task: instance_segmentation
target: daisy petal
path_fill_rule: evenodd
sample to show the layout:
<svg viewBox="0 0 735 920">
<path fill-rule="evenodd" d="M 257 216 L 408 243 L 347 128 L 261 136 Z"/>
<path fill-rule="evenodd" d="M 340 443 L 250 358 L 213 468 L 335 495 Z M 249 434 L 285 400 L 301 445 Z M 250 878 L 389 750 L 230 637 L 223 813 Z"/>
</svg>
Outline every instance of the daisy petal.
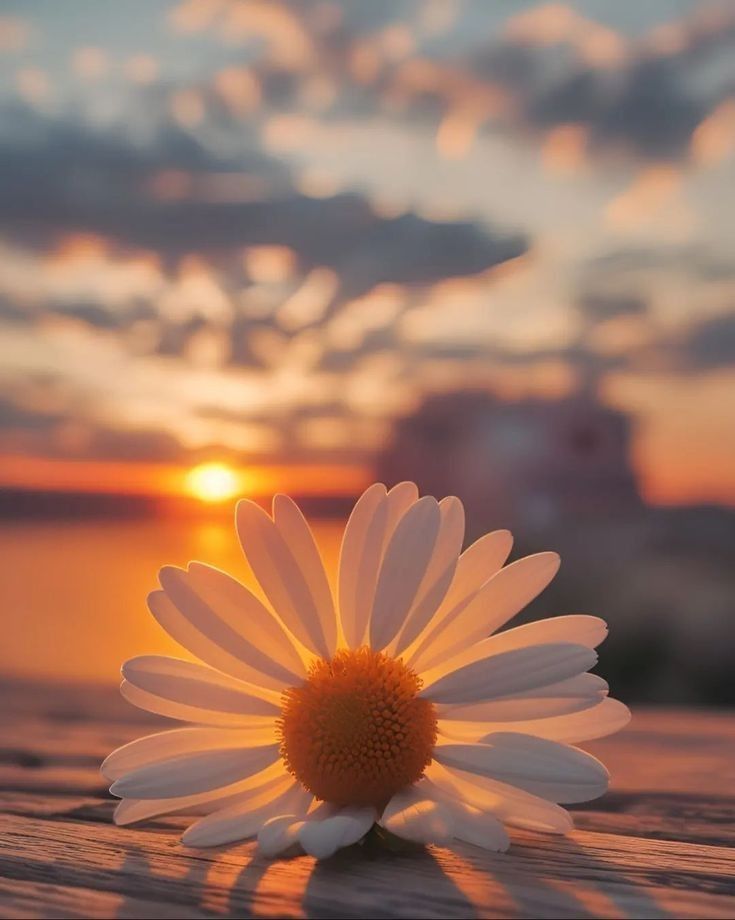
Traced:
<svg viewBox="0 0 735 920">
<path fill-rule="evenodd" d="M 409 508 L 397 525 L 385 551 L 378 578 L 369 626 L 371 647 L 377 651 L 383 649 L 400 630 L 413 604 L 430 560 L 437 537 L 440 521 L 440 513 L 436 500 L 426 495 Z"/>
<path fill-rule="evenodd" d="M 246 839 L 255 836 L 266 821 L 273 816 L 285 814 L 304 815 L 313 799 L 299 783 L 289 777 L 290 781 L 281 791 L 275 793 L 270 790 L 253 796 L 243 803 L 220 809 L 196 822 L 187 829 L 182 837 L 182 841 L 186 846 L 199 847 L 216 846 Z"/>
<path fill-rule="evenodd" d="M 579 802 L 591 800 L 603 794 L 607 789 L 609 774 L 600 762 L 585 752 L 560 743 L 522 734 L 502 732 L 488 736 L 485 744 L 437 744 L 434 753 L 435 759 L 447 766 L 495 779 L 556 802 Z"/>
<path fill-rule="evenodd" d="M 512 698 L 516 700 L 546 698 L 563 698 L 598 695 L 601 699 L 610 691 L 607 682 L 598 675 L 590 673 L 584 673 L 545 686 L 541 688 L 533 688 L 523 692 L 515 693 L 508 697 L 508 703 Z"/>
<path fill-rule="evenodd" d="M 484 535 L 476 541 L 461 555 L 453 582 L 443 606 L 447 612 L 466 597 L 473 594 L 501 569 L 511 551 L 513 540 L 511 532 L 507 530 L 498 530 Z"/>
<path fill-rule="evenodd" d="M 502 569 L 490 579 L 456 615 L 445 619 L 419 661 L 415 659 L 412 666 L 422 672 L 436 665 L 497 630 L 529 603 L 549 584 L 558 570 L 560 562 L 558 554 L 551 552 L 544 552 L 523 558 Z"/>
<path fill-rule="evenodd" d="M 487 740 L 491 740 L 491 734 L 499 730 L 522 733 L 555 741 L 571 744 L 603 737 L 618 731 L 627 725 L 631 717 L 630 709 L 619 701 L 611 698 L 606 698 L 595 705 L 582 711 L 559 715 L 555 717 L 520 721 L 493 725 L 487 725 Z M 481 734 L 477 740 L 485 740 Z"/>
<path fill-rule="evenodd" d="M 395 794 L 386 807 L 379 821 L 380 825 L 392 833 L 404 839 L 423 844 L 432 844 L 443 845 L 451 840 L 454 830 L 451 814 L 442 803 L 431 797 L 429 787 L 421 782 Z"/>
<path fill-rule="evenodd" d="M 507 630 L 492 637 L 499 649 L 502 645 L 503 650 L 536 644 L 556 642 L 570 642 L 595 648 L 605 640 L 608 634 L 607 623 L 601 618 L 588 615 L 575 614 L 554 617 L 536 621 Z"/>
<path fill-rule="evenodd" d="M 229 623 L 257 648 L 267 650 L 267 657 L 278 662 L 290 675 L 302 676 L 306 671 L 300 655 L 278 617 L 261 602 L 251 591 L 235 578 L 220 569 L 201 562 L 190 562 L 188 568 L 190 580 L 200 595 L 208 597 L 222 619 Z"/>
<path fill-rule="evenodd" d="M 366 491 L 356 505 L 345 532 L 340 560 L 340 612 L 344 634 L 348 647 L 357 647 L 365 643 L 367 630 L 375 596 L 376 583 L 385 551 L 399 521 L 410 507 L 418 498 L 418 490 L 413 482 L 401 482 L 386 494 L 384 485 L 378 483 Z"/>
<path fill-rule="evenodd" d="M 120 692 L 124 699 L 140 709 L 166 717 L 198 725 L 219 726 L 225 728 L 237 727 L 240 733 L 243 745 L 272 743 L 276 738 L 276 726 L 273 719 L 260 716 L 248 717 L 190 706 L 144 691 L 124 679 L 120 686 Z"/>
<path fill-rule="evenodd" d="M 278 757 L 279 744 L 272 744 L 252 748 L 234 747 L 222 749 L 190 752 L 133 770 L 114 782 L 110 788 L 112 795 L 145 799 L 191 795 L 231 784 L 260 771 L 276 761 Z"/>
<path fill-rule="evenodd" d="M 122 674 L 129 683 L 146 692 L 183 705 L 230 715 L 242 721 L 249 716 L 276 717 L 281 709 L 276 703 L 250 693 L 247 686 L 211 668 L 184 660 L 154 655 L 134 657 L 122 666 Z"/>
<path fill-rule="evenodd" d="M 330 632 L 325 632 L 322 605 L 324 598 L 319 590 L 315 595 L 312 589 L 321 576 L 312 581 L 299 566 L 307 559 L 314 560 L 310 544 L 313 538 L 303 530 L 309 526 L 284 502 L 273 503 L 279 510 L 277 525 L 265 511 L 252 501 L 243 500 L 238 503 L 236 513 L 237 530 L 240 542 L 249 564 L 264 593 L 288 629 L 309 649 L 316 654 L 328 658 L 334 649 Z"/>
<path fill-rule="evenodd" d="M 569 643 L 594 648 L 606 638 L 608 631 L 605 621 L 596 617 L 584 615 L 567 615 L 533 622 L 493 635 L 474 644 L 449 657 L 422 675 L 424 681 L 432 681 L 459 668 L 493 654 L 534 645 L 556 643 Z"/>
<path fill-rule="evenodd" d="M 388 500 L 388 514 L 386 526 L 386 542 L 394 532 L 398 523 L 412 505 L 418 501 L 419 495 L 417 486 L 412 481 L 402 481 L 390 489 L 387 496 Z"/>
<path fill-rule="evenodd" d="M 545 718 L 580 711 L 598 703 L 607 696 L 608 688 L 606 682 L 596 675 L 585 673 L 566 680 L 502 698 L 469 704 L 437 704 L 437 714 L 440 721 L 479 722 L 492 721 L 503 722 Z"/>
<path fill-rule="evenodd" d="M 305 852 L 318 859 L 323 859 L 331 856 L 339 849 L 356 843 L 363 838 L 375 822 L 376 814 L 374 809 L 370 807 L 349 806 L 337 809 L 329 807 L 321 809 L 308 817 L 298 831 L 298 839 Z"/>
<path fill-rule="evenodd" d="M 502 823 L 490 813 L 464 803 L 455 801 L 451 806 L 446 800 L 444 804 L 451 816 L 455 838 L 493 852 L 505 852 L 509 848 L 510 842 L 508 835 Z"/>
<path fill-rule="evenodd" d="M 586 711 L 595 708 L 600 702 L 600 698 L 579 698 L 576 710 L 568 707 L 560 713 L 541 716 L 535 713 L 530 718 L 514 719 L 505 718 L 495 719 L 481 718 L 479 710 L 487 706 L 491 708 L 493 704 L 476 704 L 472 707 L 464 707 L 473 710 L 472 715 L 476 718 L 464 720 L 455 717 L 447 719 L 439 718 L 437 722 L 437 733 L 444 738 L 462 742 L 481 741 L 484 736 L 492 732 L 503 731 L 515 731 L 537 735 L 541 737 L 556 737 L 550 734 L 555 729 L 547 723 L 555 723 L 557 718 L 580 715 Z M 552 702 L 568 704 L 576 700 L 553 700 Z M 537 725 L 545 726 L 543 731 L 536 731 Z M 554 740 L 568 740 L 559 738 Z"/>
<path fill-rule="evenodd" d="M 330 655 L 336 650 L 337 626 L 333 600 L 324 565 L 312 531 L 303 514 L 294 501 L 286 495 L 278 494 L 273 498 L 273 518 L 275 525 L 291 552 L 306 582 L 310 596 L 319 618 L 327 649 Z"/>
<path fill-rule="evenodd" d="M 556 643 L 528 647 L 500 653 L 462 667 L 426 685 L 419 695 L 439 703 L 472 703 L 499 697 L 505 697 L 562 680 L 587 670 L 597 662 L 597 654 L 591 649 L 569 643 Z"/>
<path fill-rule="evenodd" d="M 382 557 L 383 538 L 387 520 L 388 505 L 385 486 L 377 482 L 362 494 L 353 509 L 344 532 L 339 561 L 339 607 L 342 627 L 347 645 L 352 648 L 360 646 L 363 642 L 371 608 L 380 561 Z"/>
<path fill-rule="evenodd" d="M 176 641 L 202 661 L 238 679 L 279 691 L 304 678 L 305 669 L 290 639 L 276 619 L 248 589 L 226 574 L 201 563 L 191 563 L 188 571 L 168 565 L 160 570 L 159 579 L 164 590 L 152 592 L 148 598 L 149 609 L 159 623 Z"/>
<path fill-rule="evenodd" d="M 266 857 L 273 857 L 285 851 L 298 842 L 298 835 L 304 823 L 303 818 L 292 814 L 285 814 L 267 820 L 258 832 L 257 836 L 259 852 Z"/>
<path fill-rule="evenodd" d="M 471 805 L 484 812 L 489 812 L 505 824 L 525 829 L 558 834 L 565 834 L 574 827 L 569 813 L 558 805 L 517 788 L 486 777 L 447 767 L 435 761 L 427 768 L 426 777 L 446 795 Z"/>
<path fill-rule="evenodd" d="M 282 763 L 278 762 L 254 775 L 234 784 L 194 795 L 173 798 L 147 799 L 126 798 L 119 803 L 114 814 L 115 824 L 126 825 L 152 817 L 180 812 L 195 814 L 206 814 L 212 811 L 240 803 L 255 790 L 261 793 L 271 789 L 275 794 L 292 779 L 286 772 Z"/>
<path fill-rule="evenodd" d="M 113 781 L 130 771 L 177 756 L 195 751 L 202 751 L 236 746 L 242 737 L 241 729 L 225 729 L 197 727 L 168 730 L 141 737 L 118 748 L 107 757 L 101 766 L 100 771 L 107 780 Z"/>
<path fill-rule="evenodd" d="M 405 659 L 414 670 L 422 668 L 422 658 L 428 651 L 435 637 L 442 630 L 442 624 L 447 623 L 461 612 L 485 583 L 500 570 L 511 550 L 513 541 L 510 531 L 500 530 L 485 535 L 472 544 L 459 558 L 452 583 L 443 601 L 426 628 L 406 654 Z"/>
<path fill-rule="evenodd" d="M 432 554 L 417 594 L 416 599 L 397 638 L 391 645 L 390 651 L 392 655 L 397 656 L 406 649 L 423 630 L 437 610 L 449 587 L 454 576 L 464 536 L 465 519 L 463 506 L 459 499 L 453 496 L 443 499 L 439 504 L 440 520 L 438 533 Z"/>
</svg>

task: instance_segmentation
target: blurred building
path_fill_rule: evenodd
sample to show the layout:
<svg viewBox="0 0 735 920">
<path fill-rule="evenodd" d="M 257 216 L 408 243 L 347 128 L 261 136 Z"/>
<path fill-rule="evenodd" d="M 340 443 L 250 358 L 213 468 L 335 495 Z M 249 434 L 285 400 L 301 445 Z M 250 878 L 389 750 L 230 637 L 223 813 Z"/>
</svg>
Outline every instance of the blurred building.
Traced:
<svg viewBox="0 0 735 920">
<path fill-rule="evenodd" d="M 418 477 L 425 492 L 439 496 L 455 492 L 466 503 L 470 530 L 492 526 L 517 528 L 528 534 L 554 530 L 567 520 L 581 516 L 618 516 L 640 510 L 641 502 L 628 458 L 630 445 L 630 418 L 601 405 L 590 391 L 556 401 L 532 399 L 503 403 L 483 390 L 436 394 L 428 398 L 415 414 L 398 422 L 391 443 L 380 460 L 379 473 L 388 482 Z"/>
<path fill-rule="evenodd" d="M 562 569 L 552 584 L 514 623 L 551 615 L 586 612 L 602 616 L 611 626 L 611 635 L 600 651 L 604 674 L 627 701 L 735 703 L 735 632 L 732 628 L 732 599 L 735 595 L 735 513 L 716 506 L 650 507 L 641 500 L 630 461 L 631 423 L 627 417 L 600 404 L 591 385 L 578 394 L 554 401 L 530 399 L 505 404 L 486 392 L 462 391 L 430 396 L 413 415 L 400 420 L 377 466 L 377 476 L 389 485 L 406 478 L 415 480 L 424 494 L 459 496 L 465 505 L 468 543 L 486 531 L 508 527 L 515 535 L 514 557 L 550 548 L 562 555 Z"/>
</svg>

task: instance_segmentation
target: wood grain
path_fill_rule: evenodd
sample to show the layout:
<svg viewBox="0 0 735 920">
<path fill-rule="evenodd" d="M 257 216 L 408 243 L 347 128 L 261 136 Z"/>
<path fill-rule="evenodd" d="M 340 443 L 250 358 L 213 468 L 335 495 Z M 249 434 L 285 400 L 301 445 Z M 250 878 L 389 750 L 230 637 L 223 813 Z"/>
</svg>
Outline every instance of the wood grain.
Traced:
<svg viewBox="0 0 735 920">
<path fill-rule="evenodd" d="M 110 820 L 114 806 L 97 771 L 100 760 L 114 747 L 163 724 L 130 708 L 110 689 L 8 684 L 0 686 L 4 727 L 0 745 L 0 917 L 462 917 L 602 917 L 725 918 L 735 916 L 735 716 L 726 713 L 655 710 L 638 711 L 628 732 L 587 746 L 612 769 L 613 787 L 605 798 L 574 810 L 577 831 L 565 839 L 516 832 L 510 853 L 494 855 L 465 845 L 457 852 L 432 848 L 395 855 L 349 850 L 321 864 L 306 856 L 268 863 L 256 855 L 253 843 L 202 851 L 187 849 L 178 842 L 185 817 L 162 818 L 131 828 L 116 828 Z"/>
</svg>

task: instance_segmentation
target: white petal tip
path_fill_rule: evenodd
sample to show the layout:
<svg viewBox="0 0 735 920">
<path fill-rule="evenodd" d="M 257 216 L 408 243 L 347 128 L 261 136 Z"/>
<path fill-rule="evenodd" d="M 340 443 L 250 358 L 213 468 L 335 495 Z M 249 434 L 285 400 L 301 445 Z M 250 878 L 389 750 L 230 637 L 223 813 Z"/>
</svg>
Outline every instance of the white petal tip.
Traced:
<svg viewBox="0 0 735 920">
<path fill-rule="evenodd" d="M 288 506 L 296 504 L 289 496 L 283 493 L 277 493 L 273 495 L 271 506 L 272 510 L 272 515 L 274 518 L 279 508 L 284 505 Z"/>
<path fill-rule="evenodd" d="M 131 816 L 124 811 L 125 802 L 119 802 L 113 815 L 113 821 L 116 826 L 128 826 L 141 819 Z"/>
<path fill-rule="evenodd" d="M 561 558 L 558 552 L 552 551 L 548 551 L 540 554 L 547 557 L 549 566 L 554 568 L 555 572 L 559 570 L 561 563 Z"/>
<path fill-rule="evenodd" d="M 298 831 L 298 841 L 306 853 L 318 859 L 327 859 L 334 855 L 339 849 L 356 844 L 365 836 L 372 826 L 377 816 L 372 808 L 354 807 L 347 807 L 324 819 L 314 818 L 305 821 Z"/>
<path fill-rule="evenodd" d="M 392 492 L 396 490 L 409 490 L 418 494 L 418 488 L 414 482 L 410 480 L 402 480 L 391 487 L 389 491 Z"/>
<path fill-rule="evenodd" d="M 213 845 L 203 842 L 202 836 L 196 833 L 195 828 L 189 828 L 182 834 L 181 841 L 182 845 L 194 848 Z"/>
<path fill-rule="evenodd" d="M 273 858 L 297 846 L 299 833 L 304 823 L 302 819 L 293 814 L 287 814 L 268 819 L 263 825 L 257 835 L 258 853 L 266 858 Z"/>
</svg>

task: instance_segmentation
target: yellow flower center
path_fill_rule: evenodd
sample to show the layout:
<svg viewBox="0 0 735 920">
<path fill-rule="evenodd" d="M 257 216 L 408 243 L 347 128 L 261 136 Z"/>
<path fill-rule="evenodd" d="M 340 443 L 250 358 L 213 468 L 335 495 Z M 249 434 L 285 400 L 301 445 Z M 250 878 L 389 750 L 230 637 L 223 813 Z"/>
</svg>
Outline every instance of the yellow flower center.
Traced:
<svg viewBox="0 0 735 920">
<path fill-rule="evenodd" d="M 430 702 L 416 696 L 422 684 L 416 674 L 401 661 L 364 647 L 358 649 L 338 651 L 330 660 L 320 660 L 314 663 L 304 684 L 283 693 L 282 714 L 278 724 L 281 740 L 280 752 L 288 770 L 317 798 L 339 805 L 367 805 L 384 806 L 394 793 L 420 779 L 430 762 L 436 739 L 437 722 L 434 707 Z"/>
</svg>

